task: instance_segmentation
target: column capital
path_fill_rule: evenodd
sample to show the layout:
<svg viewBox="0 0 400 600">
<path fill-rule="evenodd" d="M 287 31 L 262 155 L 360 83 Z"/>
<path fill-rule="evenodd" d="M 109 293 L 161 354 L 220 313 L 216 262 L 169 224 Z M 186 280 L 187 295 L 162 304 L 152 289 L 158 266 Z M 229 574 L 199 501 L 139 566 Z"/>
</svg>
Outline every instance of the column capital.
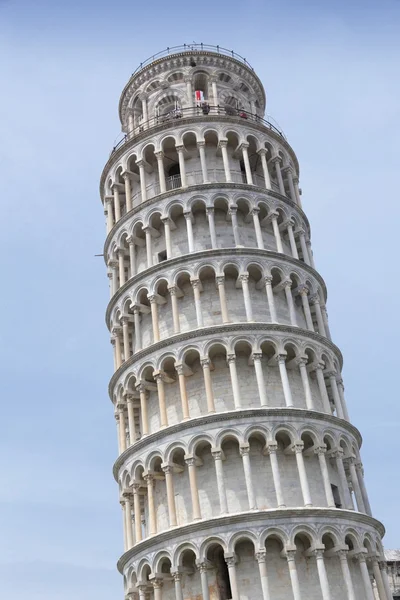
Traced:
<svg viewBox="0 0 400 600">
<path fill-rule="evenodd" d="M 170 571 L 171 575 L 176 583 L 181 581 L 182 574 L 177 570 L 173 571 Z"/>
<path fill-rule="evenodd" d="M 354 552 L 356 553 L 352 554 L 352 557 L 356 559 L 361 563 L 366 562 L 367 556 L 367 551 L 365 548 L 365 553 L 364 551 Z"/>
<path fill-rule="evenodd" d="M 234 554 L 224 554 L 225 561 L 228 567 L 232 567 L 235 566 L 236 562 L 237 562 L 236 555 Z"/>
<path fill-rule="evenodd" d="M 272 284 L 273 279 L 272 275 L 268 275 L 264 277 L 264 280 L 265 284 Z"/>
<path fill-rule="evenodd" d="M 331 378 L 333 377 L 336 381 L 337 375 L 336 371 L 332 369 L 333 370 L 326 371 L 325 374 L 327 377 Z"/>
<path fill-rule="evenodd" d="M 140 168 L 144 168 L 145 162 L 143 159 L 138 160 L 140 161 L 136 161 L 136 165 Z"/>
<path fill-rule="evenodd" d="M 135 386 L 137 391 L 140 393 L 146 393 L 146 388 L 144 383 L 142 381 Z"/>
<path fill-rule="evenodd" d="M 146 482 L 149 487 L 150 484 L 151 486 L 154 479 L 154 475 L 153 472 L 149 472 L 149 471 L 144 474 L 143 473 L 143 478 Z"/>
<path fill-rule="evenodd" d="M 283 284 L 285 288 L 287 288 L 291 289 L 293 284 L 292 280 L 290 279 L 286 279 L 282 281 L 282 285 Z"/>
<path fill-rule="evenodd" d="M 278 449 L 278 445 L 276 441 L 271 441 L 273 442 L 268 442 L 267 445 L 268 453 L 271 454 L 276 454 Z"/>
<path fill-rule="evenodd" d="M 184 371 L 184 367 L 183 363 L 175 363 L 175 370 L 177 371 L 178 375 L 185 375 Z"/>
<path fill-rule="evenodd" d="M 206 358 L 202 358 L 200 359 L 200 363 L 203 369 L 204 368 L 209 368 L 211 364 L 211 360 L 207 357 Z"/>
<path fill-rule="evenodd" d="M 240 450 L 240 454 L 243 458 L 244 455 L 249 455 L 250 449 L 250 448 L 249 444 L 242 444 L 244 445 L 240 445 L 239 452 Z"/>
<path fill-rule="evenodd" d="M 277 156 L 272 157 L 270 160 L 271 163 L 280 163 L 282 162 L 282 158 L 281 157 L 277 155 Z"/>
<path fill-rule="evenodd" d="M 308 363 L 308 356 L 304 355 L 303 355 L 296 357 L 295 361 L 296 365 L 300 367 L 302 365 L 306 366 Z"/>
<path fill-rule="evenodd" d="M 201 286 L 201 282 L 199 278 L 194 278 L 189 280 L 193 288 L 200 288 Z"/>
<path fill-rule="evenodd" d="M 319 456 L 321 455 L 325 455 L 327 451 L 327 445 L 326 447 L 325 443 L 314 448 L 314 453 Z"/>
<path fill-rule="evenodd" d="M 286 362 L 287 354 L 285 351 L 284 353 L 280 353 L 276 354 L 274 358 L 275 358 L 276 362 L 280 363 L 282 364 Z"/>
<path fill-rule="evenodd" d="M 252 355 L 253 360 L 255 361 L 262 360 L 263 353 L 261 352 L 253 352 Z"/>
<path fill-rule="evenodd" d="M 260 550 L 255 553 L 255 557 L 258 563 L 266 563 L 266 550 Z"/>
<path fill-rule="evenodd" d="M 228 140 L 226 139 L 220 139 L 219 142 L 219 147 L 224 148 L 226 148 L 228 143 Z"/>
<path fill-rule="evenodd" d="M 196 458 L 193 456 L 189 456 L 184 458 L 185 463 L 189 466 L 196 466 Z"/>
<path fill-rule="evenodd" d="M 249 147 L 249 143 L 247 142 L 243 142 L 239 147 L 239 149 L 248 149 Z"/>
<path fill-rule="evenodd" d="M 161 381 L 163 381 L 163 375 L 161 371 L 153 371 L 153 376 L 156 382 Z"/>
<path fill-rule="evenodd" d="M 203 147 L 205 147 L 205 141 L 203 140 L 199 140 L 201 141 L 197 141 L 197 146 L 198 148 Z"/>
<path fill-rule="evenodd" d="M 334 549 L 335 554 L 342 560 L 346 560 L 347 562 L 347 557 L 350 549 L 341 547 L 342 548 L 335 549 L 337 550 Z"/>
<path fill-rule="evenodd" d="M 212 448 L 211 451 L 212 457 L 213 455 L 214 460 L 222 460 L 224 456 L 223 452 L 221 448 Z"/>
<path fill-rule="evenodd" d="M 318 295 L 316 294 L 314 294 L 310 296 L 310 302 L 315 305 L 320 304 L 320 300 Z"/>
<path fill-rule="evenodd" d="M 215 278 L 218 286 L 220 285 L 224 285 L 225 281 L 225 275 L 219 275 Z"/>
<path fill-rule="evenodd" d="M 260 208 L 258 207 L 253 207 L 250 211 L 251 216 L 258 215 L 259 211 L 260 213 Z"/>
<path fill-rule="evenodd" d="M 343 459 L 344 454 L 344 450 L 341 448 L 335 448 L 330 454 L 331 457 L 336 459 L 337 458 Z"/>
<path fill-rule="evenodd" d="M 286 558 L 288 562 L 295 561 L 296 549 L 294 549 L 290 547 L 291 548 L 286 549 L 285 552 L 286 554 Z"/>
<path fill-rule="evenodd" d="M 228 364 L 235 363 L 236 359 L 236 355 L 233 353 L 229 353 L 231 354 L 227 354 L 227 360 Z"/>
<path fill-rule="evenodd" d="M 151 294 L 147 296 L 148 300 L 149 300 L 150 304 L 156 304 L 157 302 L 157 296 L 155 294 Z"/>
<path fill-rule="evenodd" d="M 178 290 L 177 286 L 168 286 L 168 290 L 171 295 L 172 296 L 176 296 Z"/>
<path fill-rule="evenodd" d="M 303 284 L 299 286 L 298 287 L 298 291 L 301 296 L 306 296 L 308 295 L 310 290 L 309 289 L 307 285 Z"/>
<path fill-rule="evenodd" d="M 215 211 L 214 206 L 208 206 L 207 205 L 206 210 L 207 215 L 213 214 Z"/>
<path fill-rule="evenodd" d="M 196 565 L 201 574 L 207 571 L 210 567 L 210 563 L 208 561 L 204 561 L 202 562 L 196 562 Z"/>
<path fill-rule="evenodd" d="M 173 466 L 170 464 L 166 463 L 162 463 L 161 466 L 162 471 L 166 474 L 172 474 L 173 472 Z"/>
<path fill-rule="evenodd" d="M 258 154 L 261 156 L 266 156 L 267 150 L 264 148 L 262 148 L 258 150 L 257 153 Z"/>
<path fill-rule="evenodd" d="M 243 273 L 239 275 L 239 280 L 242 282 L 248 282 L 249 278 L 249 274 L 247 273 Z"/>
<path fill-rule="evenodd" d="M 318 561 L 318 559 L 322 559 L 324 558 L 324 554 L 325 548 L 319 547 L 312 549 L 312 552 L 316 558 Z"/>
<path fill-rule="evenodd" d="M 183 145 L 176 145 L 175 148 L 178 153 L 183 153 L 185 149 L 185 146 Z"/>
<path fill-rule="evenodd" d="M 164 157 L 164 153 L 161 149 L 160 151 L 154 152 L 155 157 L 156 155 L 157 160 L 162 160 Z"/>
<path fill-rule="evenodd" d="M 294 443 L 291 448 L 292 450 L 295 454 L 299 454 L 303 452 L 304 448 L 304 442 L 300 441 L 298 441 Z"/>
</svg>

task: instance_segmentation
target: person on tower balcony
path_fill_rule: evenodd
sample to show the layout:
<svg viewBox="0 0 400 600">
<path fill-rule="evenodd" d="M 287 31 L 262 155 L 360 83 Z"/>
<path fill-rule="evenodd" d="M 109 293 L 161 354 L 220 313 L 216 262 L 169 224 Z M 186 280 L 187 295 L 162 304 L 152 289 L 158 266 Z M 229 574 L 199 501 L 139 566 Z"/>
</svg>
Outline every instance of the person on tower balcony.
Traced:
<svg viewBox="0 0 400 600">
<path fill-rule="evenodd" d="M 202 105 L 202 111 L 204 115 L 208 115 L 210 111 L 210 106 L 207 102 L 203 102 Z"/>
</svg>

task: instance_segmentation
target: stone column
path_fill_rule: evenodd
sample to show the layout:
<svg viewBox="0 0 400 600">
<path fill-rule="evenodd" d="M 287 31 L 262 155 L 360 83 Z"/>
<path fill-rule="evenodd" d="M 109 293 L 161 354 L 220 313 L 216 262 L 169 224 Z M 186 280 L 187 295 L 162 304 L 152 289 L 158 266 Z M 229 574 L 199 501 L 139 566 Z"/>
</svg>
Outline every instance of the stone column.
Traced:
<svg viewBox="0 0 400 600">
<path fill-rule="evenodd" d="M 162 600 L 162 587 L 163 583 L 162 579 L 158 578 L 154 578 L 152 581 L 153 588 L 154 594 L 154 600 Z"/>
<path fill-rule="evenodd" d="M 258 563 L 259 569 L 263 600 L 271 600 L 269 588 L 268 576 L 266 560 L 266 552 L 267 551 L 264 550 L 256 552 L 255 556 Z"/>
<path fill-rule="evenodd" d="M 180 364 L 176 363 L 175 367 L 178 374 L 181 400 L 183 419 L 184 421 L 190 419 L 188 401 L 186 387 L 185 377 L 184 372 L 183 365 L 181 362 Z"/>
<path fill-rule="evenodd" d="M 305 467 L 303 455 L 304 443 L 302 442 L 298 442 L 293 445 L 292 449 L 295 454 L 299 476 L 302 494 L 305 507 L 311 507 L 312 505 L 307 475 Z"/>
<path fill-rule="evenodd" d="M 175 572 L 171 572 L 172 575 L 174 579 L 175 587 L 175 600 L 183 600 L 183 596 L 181 582 L 181 574 L 177 571 Z"/>
<path fill-rule="evenodd" d="M 327 374 L 331 385 L 331 389 L 333 397 L 336 410 L 337 417 L 342 419 L 344 418 L 343 409 L 342 411 L 341 401 L 337 385 L 337 381 L 336 379 L 337 375 L 335 371 L 328 371 Z"/>
<path fill-rule="evenodd" d="M 309 291 L 308 287 L 304 285 L 299 287 L 299 293 L 301 297 L 303 309 L 306 321 L 307 329 L 314 332 L 314 328 L 310 309 L 308 297 Z"/>
<path fill-rule="evenodd" d="M 141 517 L 141 511 L 139 491 L 140 489 L 140 483 L 134 483 L 133 486 L 134 511 L 135 532 L 135 536 L 136 544 L 142 540 Z"/>
<path fill-rule="evenodd" d="M 267 276 L 265 279 L 266 290 L 269 310 L 271 318 L 272 323 L 276 323 L 278 322 L 275 305 L 274 296 L 272 288 L 272 276 Z"/>
<path fill-rule="evenodd" d="M 146 598 L 147 584 L 137 585 L 138 590 L 139 600 L 146 600 Z"/>
<path fill-rule="evenodd" d="M 231 381 L 233 394 L 234 404 L 235 409 L 241 408 L 241 403 L 238 379 L 236 365 L 236 354 L 227 354 L 227 360 L 230 372 Z"/>
<path fill-rule="evenodd" d="M 121 287 L 125 284 L 126 280 L 125 275 L 125 268 L 124 257 L 125 259 L 124 250 L 120 248 L 118 250 L 118 259 L 119 275 L 120 287 Z"/>
<path fill-rule="evenodd" d="M 345 584 L 347 596 L 347 600 L 356 600 L 356 598 L 349 568 L 347 555 L 349 551 L 346 549 L 341 549 L 337 551 L 340 561 L 343 578 Z"/>
<path fill-rule="evenodd" d="M 250 450 L 249 445 L 241 445 L 240 449 L 240 453 L 242 457 L 243 462 L 243 466 L 249 506 L 249 510 L 254 510 L 257 508 L 256 499 L 254 492 L 253 481 L 252 483 L 251 466 L 249 452 Z"/>
<path fill-rule="evenodd" d="M 277 247 L 277 252 L 282 253 L 284 252 L 279 228 L 277 221 L 278 214 L 276 213 L 272 213 L 271 218 L 272 225 L 275 238 Z"/>
<path fill-rule="evenodd" d="M 350 475 L 352 485 L 356 499 L 358 511 L 364 513 L 366 512 L 366 510 L 363 499 L 359 483 L 355 466 L 355 458 L 351 456 L 348 460 Z"/>
<path fill-rule="evenodd" d="M 343 457 L 344 451 L 340 448 L 338 448 L 331 453 L 331 457 L 335 460 L 340 482 L 341 493 L 341 497 L 344 508 L 348 510 L 352 510 L 352 503 L 348 484 L 343 463 Z"/>
<path fill-rule="evenodd" d="M 264 249 L 264 245 L 262 236 L 262 232 L 261 228 L 258 214 L 259 212 L 259 208 L 253 208 L 251 212 L 253 219 L 258 249 Z"/>
<path fill-rule="evenodd" d="M 326 332 L 322 316 L 319 298 L 317 294 L 314 294 L 310 299 L 312 302 L 315 308 L 315 312 L 317 320 L 318 328 L 318 333 L 323 336 L 326 337 Z"/>
<path fill-rule="evenodd" d="M 160 189 L 160 193 L 165 193 L 166 191 L 166 181 L 165 176 L 164 165 L 163 161 L 164 155 L 163 151 L 160 151 L 155 153 L 155 155 L 157 159 L 158 170 Z"/>
<path fill-rule="evenodd" d="M 278 182 L 279 188 L 281 195 L 286 196 L 285 191 L 281 170 L 281 159 L 280 157 L 276 157 L 271 161 L 274 163 Z"/>
<path fill-rule="evenodd" d="M 245 169 L 246 175 L 246 180 L 247 184 L 252 185 L 253 185 L 253 180 L 251 171 L 251 167 L 248 154 L 248 150 L 249 144 L 247 143 L 242 143 L 241 147 L 243 160 L 244 162 Z"/>
<path fill-rule="evenodd" d="M 147 199 L 147 197 L 146 174 L 144 166 L 144 160 L 140 160 L 136 162 L 136 163 L 139 168 L 140 183 L 141 191 L 141 202 L 145 202 Z"/>
<path fill-rule="evenodd" d="M 124 353 L 124 357 L 125 361 L 128 360 L 131 355 L 129 339 L 129 318 L 126 316 L 122 316 L 121 319 L 122 323 L 123 339 Z"/>
<path fill-rule="evenodd" d="M 202 563 L 197 565 L 199 570 L 200 574 L 202 593 L 202 599 L 205 600 L 210 600 L 210 597 L 208 583 L 207 571 L 208 567 L 207 563 Z"/>
<path fill-rule="evenodd" d="M 187 233 L 188 243 L 188 249 L 189 253 L 195 252 L 194 251 L 194 239 L 192 223 L 192 213 L 190 212 L 186 212 L 185 211 L 184 216 L 186 220 Z"/>
<path fill-rule="evenodd" d="M 337 385 L 341 402 L 342 409 L 344 414 L 344 418 L 348 421 L 350 421 L 349 412 L 348 414 L 347 404 L 344 395 L 344 386 L 342 378 L 339 376 L 337 381 Z"/>
<path fill-rule="evenodd" d="M 119 287 L 118 282 L 117 267 L 117 263 L 113 261 L 110 266 L 111 266 L 112 272 L 112 285 L 113 295 L 116 293 Z"/>
<path fill-rule="evenodd" d="M 147 473 L 144 477 L 147 484 L 148 509 L 149 519 L 149 534 L 154 536 L 157 532 L 156 514 L 154 498 L 154 477 L 152 473 Z"/>
<path fill-rule="evenodd" d="M 193 107 L 194 101 L 194 97 L 192 85 L 192 80 L 191 76 L 185 76 L 184 80 L 186 84 L 186 95 L 187 93 L 189 107 Z"/>
<path fill-rule="evenodd" d="M 271 184 L 266 157 L 266 149 L 260 149 L 258 152 L 261 158 L 261 162 L 265 183 L 266 190 L 267 189 L 271 189 Z"/>
<path fill-rule="evenodd" d="M 387 563 L 384 561 L 380 561 L 379 564 L 384 585 L 387 597 L 387 600 L 392 600 L 392 598 L 389 581 L 387 570 Z"/>
<path fill-rule="evenodd" d="M 118 222 L 121 217 L 120 201 L 119 194 L 119 184 L 115 184 L 114 183 L 113 188 L 114 208 L 115 222 Z"/>
<path fill-rule="evenodd" d="M 254 321 L 252 310 L 250 293 L 248 284 L 249 276 L 247 272 L 243 274 L 239 275 L 239 280 L 241 281 L 244 300 L 245 309 L 247 321 L 250 322 Z"/>
<path fill-rule="evenodd" d="M 109 234 L 114 224 L 113 212 L 112 205 L 112 197 L 107 197 L 105 201 L 106 210 L 107 218 L 107 234 Z"/>
<path fill-rule="evenodd" d="M 150 304 L 152 321 L 153 337 L 153 343 L 159 342 L 160 338 L 159 328 L 158 309 L 157 299 L 156 295 L 149 295 L 148 297 Z"/>
<path fill-rule="evenodd" d="M 315 265 L 313 254 L 311 246 L 311 242 L 308 238 L 306 241 L 306 243 L 308 254 L 309 259 L 310 263 L 310 266 L 314 269 L 316 268 Z"/>
<path fill-rule="evenodd" d="M 326 459 L 325 457 L 327 449 L 326 445 L 322 445 L 314 449 L 315 454 L 317 454 L 320 466 L 326 498 L 328 508 L 335 508 L 335 503 L 332 491 Z"/>
<path fill-rule="evenodd" d="M 227 149 L 227 140 L 220 140 L 219 142 L 219 146 L 221 149 L 222 155 L 225 174 L 226 182 L 231 182 L 231 175 L 229 163 L 229 159 Z"/>
<path fill-rule="evenodd" d="M 241 246 L 240 241 L 237 218 L 237 208 L 233 206 L 231 206 L 229 210 L 229 215 L 231 216 L 232 226 L 234 238 L 235 246 L 237 247 Z"/>
<path fill-rule="evenodd" d="M 292 168 L 288 167 L 285 169 L 289 186 L 290 196 L 292 201 L 297 204 L 297 199 L 295 190 L 294 186 Z"/>
<path fill-rule="evenodd" d="M 123 404 L 119 404 L 117 406 L 119 419 L 119 423 L 120 445 L 120 451 L 121 453 L 125 451 L 127 447 L 126 440 L 126 425 L 125 412 L 125 408 Z"/>
<path fill-rule="evenodd" d="M 227 305 L 225 289 L 224 283 L 225 279 L 224 275 L 216 276 L 216 282 L 218 290 L 219 296 L 220 305 L 221 309 L 222 323 L 228 323 L 229 321 Z"/>
<path fill-rule="evenodd" d="M 130 276 L 133 277 L 136 275 L 136 257 L 135 242 L 133 238 L 129 236 L 128 240 L 129 248 L 130 271 Z"/>
<path fill-rule="evenodd" d="M 215 468 L 218 493 L 219 498 L 220 508 L 221 515 L 228 513 L 228 506 L 227 501 L 225 484 L 223 472 L 223 468 L 222 461 L 223 453 L 221 449 L 212 449 L 211 452 L 214 459 Z"/>
<path fill-rule="evenodd" d="M 211 376 L 210 367 L 210 361 L 207 357 L 200 360 L 203 371 L 204 382 L 206 395 L 207 405 L 207 409 L 209 414 L 215 413 L 215 407 Z"/>
<path fill-rule="evenodd" d="M 280 374 L 283 390 L 285 401 L 287 407 L 294 407 L 293 402 L 286 366 L 286 353 L 276 355 L 276 359 L 278 363 Z"/>
<path fill-rule="evenodd" d="M 212 91 L 214 104 L 217 108 L 219 102 L 218 98 L 217 79 L 216 77 L 212 77 L 211 79 L 212 87 Z"/>
<path fill-rule="evenodd" d="M 140 314 L 140 307 L 138 306 L 134 306 L 133 309 L 134 319 L 134 323 L 135 345 L 135 353 L 141 350 L 142 349 L 141 336 Z"/>
<path fill-rule="evenodd" d="M 165 475 L 168 508 L 169 522 L 169 527 L 174 527 L 177 525 L 176 510 L 174 489 L 173 480 L 173 470 L 172 466 L 167 464 L 163 464 L 162 469 Z"/>
<path fill-rule="evenodd" d="M 277 451 L 278 447 L 276 442 L 268 442 L 268 450 L 270 457 L 271 467 L 272 473 L 278 508 L 285 508 L 286 506 L 284 502 L 281 484 L 280 474 L 278 460 L 277 455 Z"/>
<path fill-rule="evenodd" d="M 114 329 L 113 331 L 115 347 L 116 364 L 116 368 L 119 369 L 122 363 L 122 358 L 121 345 L 120 334 L 118 329 Z"/>
<path fill-rule="evenodd" d="M 324 559 L 324 550 L 318 547 L 314 552 L 316 559 L 317 564 L 317 568 L 320 584 L 322 595 L 322 600 L 331 600 L 331 596 L 329 583 L 326 571 Z"/>
<path fill-rule="evenodd" d="M 191 284 L 193 289 L 194 295 L 194 300 L 196 313 L 197 325 L 200 328 L 204 326 L 203 321 L 202 309 L 201 307 L 200 290 L 201 284 L 200 279 L 191 279 Z"/>
<path fill-rule="evenodd" d="M 319 387 L 320 394 L 322 399 L 324 410 L 327 414 L 332 414 L 331 411 L 330 403 L 326 388 L 326 386 L 323 371 L 324 367 L 324 363 L 319 362 L 315 364 L 314 369 L 316 373 L 317 382 Z"/>
<path fill-rule="evenodd" d="M 142 437 L 148 435 L 149 431 L 148 417 L 147 402 L 147 395 L 146 390 L 144 384 L 140 383 L 136 387 L 139 392 L 140 396 L 140 407 L 142 427 L 141 429 Z"/>
<path fill-rule="evenodd" d="M 262 352 L 258 353 L 254 353 L 252 354 L 254 365 L 260 401 L 261 406 L 268 406 L 268 401 L 266 389 L 263 375 L 262 364 Z"/>
<path fill-rule="evenodd" d="M 205 150 L 205 142 L 203 141 L 198 141 L 197 143 L 197 147 L 199 151 L 200 161 L 201 165 L 203 182 L 204 184 L 209 183 L 208 178 L 207 164 Z"/>
<path fill-rule="evenodd" d="M 305 230 L 300 228 L 297 232 L 299 236 L 301 249 L 302 250 L 303 258 L 304 262 L 308 265 L 311 266 L 310 264 L 310 260 L 308 255 L 308 251 L 306 243 L 305 234 Z"/>
<path fill-rule="evenodd" d="M 296 174 L 295 174 L 293 178 L 293 181 L 295 190 L 296 198 L 296 202 L 301 209 L 302 207 L 302 205 L 300 195 L 299 184 L 299 180 Z"/>
<path fill-rule="evenodd" d="M 171 286 L 167 288 L 170 293 L 172 310 L 172 312 L 174 332 L 176 334 L 180 332 L 180 327 L 179 312 L 177 298 L 177 287 L 175 286 Z"/>
<path fill-rule="evenodd" d="M 299 367 L 305 398 L 307 409 L 311 410 L 315 410 L 314 402 L 312 396 L 308 374 L 306 364 L 307 366 L 308 358 L 307 356 L 302 356 L 298 358 L 297 357 L 296 361 Z"/>
<path fill-rule="evenodd" d="M 287 227 L 290 245 L 293 258 L 299 260 L 299 256 L 298 254 L 297 247 L 294 235 L 293 226 L 293 221 L 289 220 L 288 222 L 287 220 Z"/>
<path fill-rule="evenodd" d="M 128 418 L 129 440 L 131 446 L 136 442 L 136 434 L 134 414 L 134 405 L 133 407 L 134 398 L 132 394 L 127 394 L 127 406 Z"/>
<path fill-rule="evenodd" d="M 132 517 L 132 509 L 130 499 L 125 497 L 124 502 L 124 508 L 125 526 L 126 532 L 127 550 L 131 549 L 133 545 L 133 540 Z"/>
<path fill-rule="evenodd" d="M 186 457 L 184 462 L 188 465 L 188 470 L 192 504 L 192 510 L 193 520 L 201 520 L 201 514 L 199 496 L 197 482 L 195 457 Z"/>
<path fill-rule="evenodd" d="M 288 307 L 290 316 L 290 324 L 295 327 L 297 327 L 297 322 L 295 308 L 292 294 L 291 289 L 292 285 L 292 281 L 289 279 L 284 282 L 284 288 Z"/>
<path fill-rule="evenodd" d="M 182 187 L 185 188 L 187 187 L 187 183 L 186 174 L 185 163 L 184 154 L 185 148 L 182 144 L 181 146 L 176 146 L 175 148 L 178 154 L 179 166 L 180 170 L 181 184 Z"/>
<path fill-rule="evenodd" d="M 240 600 L 240 598 L 237 581 L 236 570 L 236 557 L 233 555 L 225 555 L 225 560 L 228 567 L 229 578 L 231 590 L 232 600 Z"/>
<path fill-rule="evenodd" d="M 125 188 L 126 208 L 126 212 L 128 212 L 133 209 L 132 208 L 132 195 L 131 186 L 130 175 L 128 172 L 124 172 L 122 175 L 124 179 Z"/>
<path fill-rule="evenodd" d="M 292 549 L 286 551 L 286 555 L 289 571 L 291 582 L 293 596 L 294 600 L 302 600 L 301 597 L 300 588 L 295 560 L 295 556 L 296 550 Z"/>
<path fill-rule="evenodd" d="M 390 598 L 388 599 L 387 596 L 385 588 L 378 561 L 376 557 L 372 557 L 372 564 L 373 572 L 377 587 L 378 588 L 379 600 L 385 600 L 390 600 Z"/>
<path fill-rule="evenodd" d="M 147 228 L 144 228 L 146 240 L 146 250 L 147 264 L 147 268 L 149 268 L 152 266 L 153 262 L 152 241 L 151 230 L 149 227 L 145 227 Z"/>
<path fill-rule="evenodd" d="M 359 562 L 360 569 L 364 586 L 365 596 L 365 600 L 375 600 L 372 588 L 368 570 L 366 562 L 366 558 L 365 553 L 360 552 L 360 553 L 355 555 Z"/>
<path fill-rule="evenodd" d="M 142 102 L 143 120 L 144 129 L 148 129 L 148 123 L 149 117 L 148 119 L 148 114 L 147 97 L 143 94 L 141 94 L 140 98 Z"/>
<path fill-rule="evenodd" d="M 363 467 L 360 462 L 356 462 L 355 465 L 356 472 L 361 494 L 365 508 L 366 513 L 372 517 L 372 512 L 365 484 L 364 477 Z"/>
<path fill-rule="evenodd" d="M 112 298 L 114 292 L 113 291 L 113 283 L 112 279 L 113 277 L 112 272 L 108 271 L 107 273 L 107 277 L 109 281 L 109 284 L 110 298 Z"/>
<path fill-rule="evenodd" d="M 165 385 L 160 371 L 154 371 L 153 373 L 157 386 L 157 391 L 159 404 L 160 420 L 160 428 L 164 428 L 168 426 L 168 421 L 166 404 L 165 393 Z"/>
<path fill-rule="evenodd" d="M 216 233 L 214 215 L 214 208 L 212 207 L 207 207 L 206 210 L 208 220 L 210 235 L 212 249 L 216 249 L 218 246 Z"/>
<path fill-rule="evenodd" d="M 169 217 L 167 217 L 162 219 L 162 220 L 164 227 L 164 232 L 166 248 L 166 252 L 167 258 L 168 260 L 172 258 L 172 251 L 171 238 L 170 221 Z"/>
</svg>

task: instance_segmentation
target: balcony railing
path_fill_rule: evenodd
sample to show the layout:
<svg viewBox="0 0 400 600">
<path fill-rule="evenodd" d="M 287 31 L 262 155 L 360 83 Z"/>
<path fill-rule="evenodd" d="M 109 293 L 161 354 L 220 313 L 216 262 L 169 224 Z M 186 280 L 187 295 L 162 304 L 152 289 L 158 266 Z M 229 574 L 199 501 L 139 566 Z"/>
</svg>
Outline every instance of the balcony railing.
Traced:
<svg viewBox="0 0 400 600">
<path fill-rule="evenodd" d="M 249 64 L 247 60 L 232 50 L 227 49 L 217 45 L 211 45 L 200 43 L 195 43 L 191 44 L 185 44 L 172 47 L 168 47 L 164 50 L 158 53 L 153 55 L 140 64 L 132 74 L 132 76 L 136 75 L 142 69 L 156 60 L 173 54 L 177 54 L 183 52 L 196 52 L 209 51 L 233 58 L 244 64 L 249 68 L 254 71 L 253 67 Z"/>
<path fill-rule="evenodd" d="M 208 169 L 208 179 L 209 183 L 226 183 L 225 171 L 222 169 Z M 187 173 L 186 176 L 188 186 L 199 185 L 203 183 L 203 176 L 202 171 L 194 171 L 196 172 Z M 181 177 L 179 174 L 166 178 L 166 190 L 168 191 L 181 188 Z M 146 193 L 147 199 L 153 198 L 161 193 L 159 181 L 146 185 Z M 247 184 L 245 173 L 237 171 L 231 171 L 231 179 L 233 183 Z M 252 172 L 253 184 L 259 187 L 265 188 L 265 182 L 264 177 Z M 132 206 L 135 207 L 141 204 L 142 198 L 140 190 L 132 195 Z M 279 186 L 273 182 L 271 182 L 272 189 L 279 192 Z"/>
<path fill-rule="evenodd" d="M 252 113 L 244 110 L 231 107 L 214 106 L 204 103 L 203 105 L 185 108 L 176 108 L 166 114 L 153 117 L 145 122 L 141 122 L 130 132 L 124 135 L 120 141 L 113 147 L 110 156 L 130 140 L 142 132 L 165 123 L 177 123 L 181 120 L 186 118 L 199 117 L 205 118 L 217 115 L 224 116 L 235 117 L 239 120 L 249 121 L 258 123 L 273 131 L 285 139 L 285 135 L 278 127 L 271 122 Z"/>
</svg>

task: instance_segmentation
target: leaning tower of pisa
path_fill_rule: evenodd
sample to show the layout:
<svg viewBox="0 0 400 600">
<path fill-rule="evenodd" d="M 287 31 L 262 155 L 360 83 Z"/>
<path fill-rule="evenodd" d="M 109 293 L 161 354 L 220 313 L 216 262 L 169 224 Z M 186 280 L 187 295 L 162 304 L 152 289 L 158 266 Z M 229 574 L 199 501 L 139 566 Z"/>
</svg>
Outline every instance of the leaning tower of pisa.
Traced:
<svg viewBox="0 0 400 600">
<path fill-rule="evenodd" d="M 139 65 L 121 94 L 119 113 L 124 135 L 111 154 L 103 170 L 100 187 L 107 223 L 105 250 L 111 296 L 106 315 L 114 352 L 115 371 L 108 386 L 117 424 L 119 452 L 114 467 L 123 518 L 124 549 L 117 566 L 123 576 L 125 599 L 136 600 L 391 600 L 382 544 L 383 525 L 372 517 L 360 456 L 361 435 L 349 418 L 341 374 L 342 356 L 330 333 L 326 309 L 327 289 L 314 263 L 308 220 L 302 206 L 297 157 L 280 129 L 264 118 L 267 98 L 261 82 L 245 58 L 216 46 L 199 45 L 170 48 Z"/>
</svg>

